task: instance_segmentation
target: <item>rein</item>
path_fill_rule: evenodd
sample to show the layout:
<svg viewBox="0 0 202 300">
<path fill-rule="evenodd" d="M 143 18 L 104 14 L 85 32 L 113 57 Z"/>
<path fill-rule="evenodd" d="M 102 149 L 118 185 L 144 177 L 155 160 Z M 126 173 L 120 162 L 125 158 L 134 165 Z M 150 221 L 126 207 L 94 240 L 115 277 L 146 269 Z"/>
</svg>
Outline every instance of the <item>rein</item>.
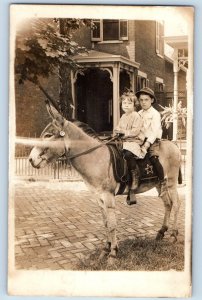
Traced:
<svg viewBox="0 0 202 300">
<path fill-rule="evenodd" d="M 108 144 L 114 140 L 117 139 L 117 136 L 116 136 L 112 138 L 111 139 L 101 143 L 102 144 L 100 144 L 85 151 L 83 151 L 77 154 L 69 156 L 68 155 L 66 152 L 66 147 L 65 150 L 65 154 L 68 159 L 73 159 L 80 156 L 87 154 L 103 146 Z"/>
<path fill-rule="evenodd" d="M 74 155 L 68 156 L 68 151 L 67 153 L 66 148 L 65 146 L 65 151 L 63 155 L 65 155 L 69 160 L 89 153 L 103 146 L 108 144 L 114 140 L 117 139 L 118 136 L 117 135 L 111 138 L 111 139 L 104 142 L 101 142 L 100 144 L 85 151 L 83 151 L 79 153 Z M 60 130 L 60 136 L 63 137 L 65 136 L 65 132 L 62 130 Z M 53 123 L 52 124 L 53 126 L 57 128 Z"/>
</svg>

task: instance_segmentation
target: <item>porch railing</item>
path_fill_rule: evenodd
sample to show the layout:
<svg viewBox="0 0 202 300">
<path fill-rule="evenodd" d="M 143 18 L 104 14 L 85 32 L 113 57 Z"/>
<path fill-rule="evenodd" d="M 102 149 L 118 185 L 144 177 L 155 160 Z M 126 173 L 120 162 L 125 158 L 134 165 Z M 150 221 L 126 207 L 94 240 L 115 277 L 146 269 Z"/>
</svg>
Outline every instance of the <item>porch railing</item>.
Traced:
<svg viewBox="0 0 202 300">
<path fill-rule="evenodd" d="M 19 177 L 25 177 L 29 179 L 52 179 L 73 180 L 81 180 L 80 176 L 71 166 L 66 164 L 62 159 L 58 160 L 44 168 L 40 169 L 33 168 L 28 160 L 28 157 L 16 157 L 15 160 L 15 175 Z"/>
<path fill-rule="evenodd" d="M 79 174 L 73 169 L 71 165 L 67 164 L 66 159 L 61 158 L 59 159 L 55 162 L 46 166 L 45 168 L 39 169 L 32 167 L 28 159 L 29 154 L 31 149 L 29 146 L 19 145 L 17 145 L 15 155 L 15 176 L 19 176 L 18 177 L 36 180 L 44 179 L 42 180 L 51 179 L 73 180 L 81 180 L 81 178 Z"/>
</svg>

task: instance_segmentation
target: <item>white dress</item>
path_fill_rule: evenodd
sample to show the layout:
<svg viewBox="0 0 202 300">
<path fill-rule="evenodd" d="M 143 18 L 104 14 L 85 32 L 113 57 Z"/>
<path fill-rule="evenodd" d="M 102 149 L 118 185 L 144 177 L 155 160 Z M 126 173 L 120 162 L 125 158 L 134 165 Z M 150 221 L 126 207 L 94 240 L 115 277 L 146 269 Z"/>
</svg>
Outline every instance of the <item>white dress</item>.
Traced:
<svg viewBox="0 0 202 300">
<path fill-rule="evenodd" d="M 141 147 L 140 147 L 144 141 L 145 137 L 143 131 L 143 121 L 140 115 L 135 111 L 132 112 L 128 114 L 123 114 L 120 119 L 118 125 L 115 129 L 116 130 L 120 130 L 124 132 L 124 136 L 123 149 L 127 150 L 131 152 L 137 156 L 137 157 L 142 158 L 142 154 Z"/>
</svg>

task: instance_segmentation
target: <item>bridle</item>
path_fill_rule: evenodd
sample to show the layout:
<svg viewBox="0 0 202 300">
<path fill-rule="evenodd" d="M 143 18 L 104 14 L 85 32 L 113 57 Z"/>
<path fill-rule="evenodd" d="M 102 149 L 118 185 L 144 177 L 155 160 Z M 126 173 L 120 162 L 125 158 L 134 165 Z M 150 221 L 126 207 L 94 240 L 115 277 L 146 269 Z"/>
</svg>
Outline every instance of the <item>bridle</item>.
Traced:
<svg viewBox="0 0 202 300">
<path fill-rule="evenodd" d="M 69 156 L 66 147 L 65 148 L 64 153 L 58 158 L 60 158 L 65 155 L 65 156 L 68 160 L 72 160 L 73 159 L 87 154 L 92 152 L 97 149 L 104 146 L 105 145 L 110 144 L 112 141 L 117 140 L 117 135 L 116 135 L 110 139 L 107 138 L 107 140 L 102 141 L 100 144 L 90 148 L 86 150 L 76 154 L 72 155 Z M 66 135 L 64 130 L 60 129 L 62 130 L 59 130 L 59 136 L 63 138 Z M 58 131 L 58 128 L 54 123 L 53 121 L 52 123 L 51 123 L 53 127 L 57 128 Z"/>
</svg>

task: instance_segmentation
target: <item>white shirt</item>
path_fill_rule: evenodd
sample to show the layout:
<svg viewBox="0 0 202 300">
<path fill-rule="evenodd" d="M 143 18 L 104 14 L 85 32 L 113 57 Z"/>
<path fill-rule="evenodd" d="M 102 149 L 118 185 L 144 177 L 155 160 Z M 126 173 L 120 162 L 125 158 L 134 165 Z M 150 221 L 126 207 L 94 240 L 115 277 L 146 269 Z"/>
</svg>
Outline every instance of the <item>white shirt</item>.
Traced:
<svg viewBox="0 0 202 300">
<path fill-rule="evenodd" d="M 148 142 L 149 142 L 152 144 L 154 143 L 156 139 L 161 139 L 162 135 L 161 117 L 159 112 L 151 106 L 148 110 L 141 110 L 138 112 L 142 118 L 143 120 L 143 127 L 144 127 L 143 131 Z"/>
</svg>

